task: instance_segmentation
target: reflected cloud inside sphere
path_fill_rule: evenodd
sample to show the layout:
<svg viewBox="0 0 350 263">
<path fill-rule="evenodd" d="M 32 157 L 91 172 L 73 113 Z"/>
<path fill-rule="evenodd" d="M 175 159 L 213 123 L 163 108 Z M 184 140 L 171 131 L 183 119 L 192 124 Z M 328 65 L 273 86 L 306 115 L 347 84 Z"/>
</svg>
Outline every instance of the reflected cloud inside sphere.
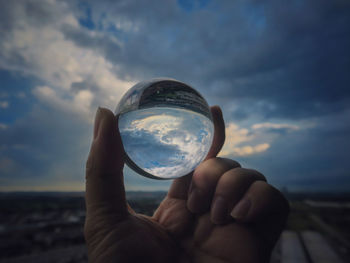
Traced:
<svg viewBox="0 0 350 263">
<path fill-rule="evenodd" d="M 150 175 L 160 179 L 167 179 L 176 178 L 187 174 L 194 170 L 197 165 L 204 159 L 208 152 L 212 142 L 214 129 L 212 121 L 203 115 L 193 111 L 174 107 L 152 107 L 154 108 L 140 109 L 122 114 L 119 118 L 119 129 L 124 147 L 127 157 L 133 162 L 129 165 L 137 165 L 133 169 L 144 171 Z"/>
</svg>

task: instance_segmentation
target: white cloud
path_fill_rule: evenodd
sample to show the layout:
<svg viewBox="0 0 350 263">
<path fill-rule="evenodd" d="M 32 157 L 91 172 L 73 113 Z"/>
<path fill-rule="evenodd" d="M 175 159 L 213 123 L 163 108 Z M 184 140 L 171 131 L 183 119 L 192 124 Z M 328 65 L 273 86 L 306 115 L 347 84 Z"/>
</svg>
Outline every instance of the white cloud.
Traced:
<svg viewBox="0 0 350 263">
<path fill-rule="evenodd" d="M 253 145 L 253 141 L 257 141 L 257 135 L 244 128 L 241 128 L 237 125 L 233 123 L 229 123 L 225 129 L 226 137 L 225 143 L 219 155 L 220 156 L 244 156 L 251 155 L 263 152 L 267 150 L 270 146 L 270 144 L 266 142 L 262 143 L 258 143 Z"/>
<path fill-rule="evenodd" d="M 297 125 L 287 124 L 281 124 L 268 122 L 264 122 L 266 123 L 260 123 L 252 125 L 252 129 L 285 129 L 294 130 L 298 130 L 301 128 Z"/>
<path fill-rule="evenodd" d="M 68 103 L 78 104 L 65 109 L 77 110 L 81 113 L 84 112 L 90 119 L 95 109 L 99 105 L 114 108 L 123 93 L 134 84 L 133 82 L 121 80 L 114 73 L 118 65 L 113 65 L 104 58 L 97 50 L 81 47 L 66 39 L 62 31 L 62 26 L 68 26 L 79 30 L 83 30 L 72 12 L 64 2 L 54 1 L 42 1 L 42 4 L 48 5 L 48 10 L 55 10 L 55 17 L 46 24 L 41 23 L 40 26 L 29 22 L 33 18 L 26 14 L 25 5 L 19 4 L 13 4 L 12 10 L 16 15 L 20 14 L 14 24 L 13 29 L 4 36 L 0 42 L 0 68 L 8 70 L 15 70 L 27 75 L 32 75 L 42 80 L 52 90 L 37 88 L 34 92 L 38 97 L 48 99 L 55 102 L 53 106 L 67 106 Z M 70 87 L 75 83 L 86 83 L 86 81 L 93 83 L 95 89 L 91 90 L 87 87 L 82 86 L 78 92 Z M 60 98 L 52 98 L 55 96 Z M 0 104 L 0 107 L 5 107 Z M 18 61 L 20 57 L 20 64 Z"/>
<path fill-rule="evenodd" d="M 61 111 L 69 113 L 74 113 L 82 117 L 88 121 L 91 120 L 90 115 L 90 109 L 91 103 L 93 99 L 93 94 L 88 90 L 80 90 L 77 94 L 73 95 L 71 99 L 64 99 L 58 95 L 54 89 L 50 87 L 46 86 L 39 86 L 33 89 L 33 94 L 40 100 L 44 103 Z"/>
<path fill-rule="evenodd" d="M 145 118 L 139 119 L 135 119 L 131 124 L 133 128 L 131 129 L 141 130 L 145 130 L 150 133 L 155 133 L 159 135 L 161 137 L 171 131 L 177 128 L 181 123 L 181 121 L 177 118 L 173 116 L 164 114 L 162 115 L 153 115 Z M 148 113 L 146 112 L 144 111 L 144 114 Z"/>
<path fill-rule="evenodd" d="M 0 130 L 4 130 L 7 129 L 8 126 L 6 124 L 2 123 L 0 123 Z"/>
<path fill-rule="evenodd" d="M 133 141 L 140 140 L 147 140 L 144 137 L 151 134 L 151 138 L 148 142 L 149 151 L 157 151 L 156 147 L 163 146 L 170 146 L 171 151 L 169 151 L 167 156 L 155 156 L 161 160 L 159 165 L 153 163 L 158 160 L 153 160 L 154 155 L 146 156 L 139 153 L 130 156 L 135 162 L 148 172 L 154 175 L 166 178 L 170 178 L 189 173 L 204 159 L 209 149 L 213 134 L 213 125 L 207 118 L 196 113 L 192 114 L 183 114 L 183 111 L 176 109 L 146 109 L 135 112 L 130 112 L 120 117 L 119 128 L 120 126 L 122 138 L 124 131 L 130 132 Z M 133 154 L 136 150 L 128 148 L 128 142 L 126 141 L 125 147 L 127 154 Z"/>
<path fill-rule="evenodd" d="M 254 154 L 263 152 L 267 150 L 271 146 L 267 143 L 262 143 L 264 144 L 260 144 L 253 146 L 249 146 L 237 147 L 233 148 L 231 152 L 228 154 L 231 154 L 237 156 L 245 156 Z"/>
<path fill-rule="evenodd" d="M 276 123 L 267 122 L 263 123 L 258 123 L 254 124 L 249 128 L 242 128 L 237 125 L 233 123 L 228 123 L 225 131 L 226 133 L 226 138 L 224 146 L 219 155 L 222 156 L 231 156 L 235 157 L 240 156 L 247 156 L 256 154 L 264 152 L 268 150 L 273 142 L 277 139 L 280 135 L 271 131 L 272 130 L 277 130 L 286 129 L 289 131 L 297 131 L 301 129 L 300 127 L 308 127 L 312 124 L 302 124 L 298 125 L 282 123 Z"/>
</svg>

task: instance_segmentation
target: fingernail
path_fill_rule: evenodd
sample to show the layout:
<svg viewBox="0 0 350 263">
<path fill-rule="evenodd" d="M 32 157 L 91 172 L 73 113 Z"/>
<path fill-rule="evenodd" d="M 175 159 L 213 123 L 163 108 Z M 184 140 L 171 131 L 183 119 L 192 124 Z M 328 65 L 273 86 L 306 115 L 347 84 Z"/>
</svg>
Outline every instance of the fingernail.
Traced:
<svg viewBox="0 0 350 263">
<path fill-rule="evenodd" d="M 242 219 L 247 215 L 249 210 L 251 206 L 251 201 L 248 199 L 244 199 L 240 201 L 239 201 L 234 208 L 231 213 L 231 216 L 237 219 Z"/>
<path fill-rule="evenodd" d="M 97 109 L 95 117 L 94 130 L 93 138 L 96 139 L 96 138 L 98 134 L 99 127 L 102 119 L 102 111 L 101 107 L 97 107 L 99 108 Z"/>
<path fill-rule="evenodd" d="M 225 198 L 221 197 L 222 196 L 217 196 L 214 200 L 211 210 L 211 218 L 214 223 L 219 224 L 224 223 L 227 217 L 228 213 L 228 204 Z"/>
<path fill-rule="evenodd" d="M 205 203 L 203 192 L 199 189 L 195 187 L 192 187 L 191 191 L 189 196 L 187 205 L 189 210 L 194 213 L 198 213 L 202 211 L 203 203 L 204 201 Z"/>
</svg>

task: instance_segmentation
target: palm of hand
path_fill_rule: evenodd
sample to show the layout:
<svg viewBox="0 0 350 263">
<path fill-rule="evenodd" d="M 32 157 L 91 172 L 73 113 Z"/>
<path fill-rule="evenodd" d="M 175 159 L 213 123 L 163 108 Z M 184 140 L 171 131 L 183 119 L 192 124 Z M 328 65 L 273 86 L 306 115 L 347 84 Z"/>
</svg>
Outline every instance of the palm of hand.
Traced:
<svg viewBox="0 0 350 263">
<path fill-rule="evenodd" d="M 136 214 L 126 203 L 122 172 L 124 163 L 121 139 L 116 127 L 117 121 L 113 113 L 105 109 L 101 109 L 96 116 L 93 141 L 86 167 L 86 204 L 87 212 L 84 231 L 90 262 L 100 263 L 117 262 L 221 262 L 257 263 L 268 262 L 269 255 L 282 229 L 288 213 L 288 204 L 279 191 L 266 183 L 263 175 L 254 170 L 244 169 L 235 161 L 215 157 L 222 147 L 225 137 L 223 120 L 219 109 L 215 106 L 212 110 L 215 128 L 213 143 L 206 160 L 199 165 L 193 174 L 174 180 L 168 194 L 152 217 Z M 237 209 L 243 203 L 249 203 L 242 215 Z M 230 215 L 231 210 L 236 220 L 235 222 Z"/>
<path fill-rule="evenodd" d="M 211 222 L 209 212 L 196 216 L 187 209 L 186 200 L 166 198 L 161 204 L 153 217 L 136 214 L 131 211 L 130 215 L 121 221 L 115 216 L 110 216 L 110 222 L 90 222 L 93 226 L 103 225 L 103 229 L 97 229 L 88 225 L 92 236 L 86 235 L 93 247 L 89 257 L 99 262 L 199 262 L 203 263 L 208 262 L 216 263 L 227 262 L 266 262 L 268 255 L 263 247 L 265 242 L 257 233 L 247 226 L 233 221 L 223 225 L 216 225 Z"/>
</svg>

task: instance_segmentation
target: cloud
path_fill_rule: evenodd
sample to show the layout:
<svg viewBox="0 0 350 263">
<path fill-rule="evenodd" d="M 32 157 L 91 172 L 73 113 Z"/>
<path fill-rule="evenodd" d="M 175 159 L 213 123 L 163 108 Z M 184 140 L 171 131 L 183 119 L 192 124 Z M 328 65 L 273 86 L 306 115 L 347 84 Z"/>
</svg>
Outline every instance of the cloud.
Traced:
<svg viewBox="0 0 350 263">
<path fill-rule="evenodd" d="M 114 109 L 121 95 L 137 81 L 160 76 L 168 76 L 189 83 L 208 99 L 209 104 L 218 104 L 222 107 L 227 123 L 227 139 L 221 155 L 236 157 L 245 165 L 263 170 L 276 184 L 306 185 L 318 184 L 317 176 L 322 177 L 322 182 L 337 180 L 345 180 L 348 168 L 347 152 L 350 128 L 348 124 L 350 99 L 349 83 L 350 3 L 342 0 L 330 1 L 325 0 L 291 1 L 287 3 L 271 0 L 262 3 L 255 1 L 210 1 L 189 6 L 177 1 L 86 1 L 27 0 L 23 1 L 2 1 L 0 12 L 0 74 L 1 84 L 0 101 L 8 103 L 6 110 L 0 111 L 0 160 L 13 160 L 15 172 L 0 174 L 4 187 L 21 187 L 52 188 L 54 184 L 63 186 L 64 181 L 81 188 L 84 158 L 89 148 L 91 124 L 95 108 L 99 105 Z M 127 181 L 134 185 L 146 185 L 147 181 L 131 176 Z"/>
<path fill-rule="evenodd" d="M 252 125 L 252 129 L 256 130 L 257 129 L 265 129 L 282 130 L 280 129 L 287 130 L 299 130 L 300 128 L 299 126 L 290 124 L 284 124 L 272 123 L 267 122 L 263 123 L 259 123 Z"/>
<path fill-rule="evenodd" d="M 21 118 L 19 118 L 5 129 L 0 129 L 0 163 L 1 185 L 0 190 L 44 189 L 59 190 L 83 190 L 84 186 L 84 165 L 89 149 L 89 144 L 91 141 L 92 125 L 88 123 L 82 118 L 78 118 L 69 111 L 64 111 L 44 104 L 35 106 L 31 111 Z"/>
<path fill-rule="evenodd" d="M 251 143 L 257 139 L 257 135 L 245 128 L 241 128 L 237 125 L 233 123 L 229 123 L 225 129 L 226 137 L 225 143 L 219 155 L 220 156 L 232 156 L 230 157 L 246 156 L 255 154 L 260 153 L 266 151 L 270 147 L 270 143 L 261 143 L 254 145 L 247 145 L 247 143 Z"/>
<path fill-rule="evenodd" d="M 5 173 L 13 172 L 13 171 L 15 168 L 15 163 L 12 159 L 8 158 L 5 157 L 5 158 L 0 159 L 0 171 L 7 172 Z"/>
<path fill-rule="evenodd" d="M 165 178 L 172 178 L 189 173 L 204 159 L 208 152 L 210 147 L 213 135 L 213 126 L 209 119 L 197 113 L 190 114 L 180 109 L 172 108 L 150 108 L 127 113 L 119 117 L 119 125 L 124 147 L 129 156 L 137 165 L 151 174 Z"/>
<path fill-rule="evenodd" d="M 271 146 L 267 143 L 262 143 L 264 144 L 260 144 L 253 146 L 248 146 L 238 147 L 232 148 L 232 151 L 223 152 L 222 155 L 226 155 L 241 156 L 245 156 L 263 152 L 267 150 Z"/>
<path fill-rule="evenodd" d="M 4 37 L 2 43 L 2 67 L 9 69 L 16 69 L 49 80 L 48 86 L 58 85 L 68 90 L 74 90 L 83 83 L 87 89 L 94 87 L 96 93 L 94 105 L 104 103 L 112 107 L 123 92 L 136 81 L 157 76 L 170 76 L 190 83 L 215 102 L 225 106 L 234 103 L 239 105 L 232 115 L 249 116 L 252 112 L 266 118 L 275 117 L 296 119 L 322 115 L 343 110 L 347 107 L 350 97 L 347 87 L 349 82 L 347 57 L 350 40 L 349 18 L 350 6 L 346 1 L 309 1 L 301 4 L 289 3 L 284 5 L 272 0 L 263 4 L 252 1 L 238 2 L 221 1 L 217 3 L 209 2 L 186 15 L 182 5 L 174 1 L 165 3 L 158 0 L 145 3 L 132 0 L 125 2 L 102 1 L 79 5 L 74 1 L 43 1 L 39 3 L 28 1 L 25 5 L 11 2 L 4 5 L 3 18 Z M 86 28 L 80 22 L 87 19 L 93 26 Z M 91 12 L 88 18 L 83 7 L 88 7 Z M 332 93 L 327 92 L 332 85 Z M 327 36 L 339 36 L 339 41 L 334 37 Z"/>
<path fill-rule="evenodd" d="M 9 107 L 9 102 L 7 101 L 0 101 L 0 108 L 5 109 Z"/>
<path fill-rule="evenodd" d="M 47 105 L 50 105 L 50 107 L 53 107 L 60 111 L 65 111 L 68 113 L 74 113 L 81 117 L 86 118 L 91 121 L 91 115 L 90 111 L 93 98 L 93 94 L 88 90 L 82 90 L 78 92 L 74 95 L 72 99 L 64 99 L 60 97 L 56 94 L 55 90 L 47 86 L 39 86 L 33 89 L 33 94 L 40 100 Z"/>
<path fill-rule="evenodd" d="M 111 63 L 121 65 L 116 72 L 121 76 L 131 76 L 137 79 L 143 79 L 161 75 L 174 77 L 187 82 L 200 89 L 214 100 L 226 105 L 233 102 L 240 104 L 240 111 L 257 112 L 266 118 L 275 117 L 300 119 L 306 116 L 317 116 L 340 111 L 347 107 L 350 94 L 348 89 L 349 77 L 349 64 L 346 58 L 349 56 L 350 32 L 350 4 L 345 1 L 309 1 L 301 3 L 290 2 L 284 5 L 273 0 L 262 3 L 254 1 L 220 1 L 220 3 L 212 1 L 188 14 L 184 13 L 183 6 L 173 1 L 166 3 L 155 0 L 145 3 L 131 0 L 127 2 L 114 3 L 107 1 L 91 2 L 92 20 L 95 25 L 100 25 L 102 32 L 110 32 L 119 40 L 118 44 L 106 39 L 99 49 Z M 82 47 L 95 49 L 97 37 L 88 36 L 91 41 L 85 41 L 88 34 L 80 35 L 69 31 L 64 35 Z M 244 105 L 240 101 L 250 102 Z M 332 86 L 332 94 L 328 93 Z"/>
<path fill-rule="evenodd" d="M 61 30 L 65 27 L 71 27 L 78 31 L 83 30 L 80 26 L 77 19 L 71 11 L 66 3 L 59 1 L 45 1 L 33 2 L 29 1 L 24 4 L 16 3 L 7 3 L 4 7 L 10 19 L 5 22 L 11 24 L 5 31 L 0 42 L 0 68 L 7 70 L 16 71 L 22 74 L 33 76 L 40 80 L 54 92 L 56 97 L 60 97 L 63 104 L 55 100 L 55 106 L 62 106 L 72 103 L 74 108 L 79 109 L 91 118 L 93 112 L 97 105 L 102 105 L 114 108 L 122 94 L 134 83 L 122 80 L 114 74 L 116 66 L 107 61 L 104 56 L 92 48 L 87 49 L 66 39 Z M 33 91 L 37 95 L 48 96 L 40 87 Z M 95 88 L 91 89 L 93 83 Z"/>
</svg>

